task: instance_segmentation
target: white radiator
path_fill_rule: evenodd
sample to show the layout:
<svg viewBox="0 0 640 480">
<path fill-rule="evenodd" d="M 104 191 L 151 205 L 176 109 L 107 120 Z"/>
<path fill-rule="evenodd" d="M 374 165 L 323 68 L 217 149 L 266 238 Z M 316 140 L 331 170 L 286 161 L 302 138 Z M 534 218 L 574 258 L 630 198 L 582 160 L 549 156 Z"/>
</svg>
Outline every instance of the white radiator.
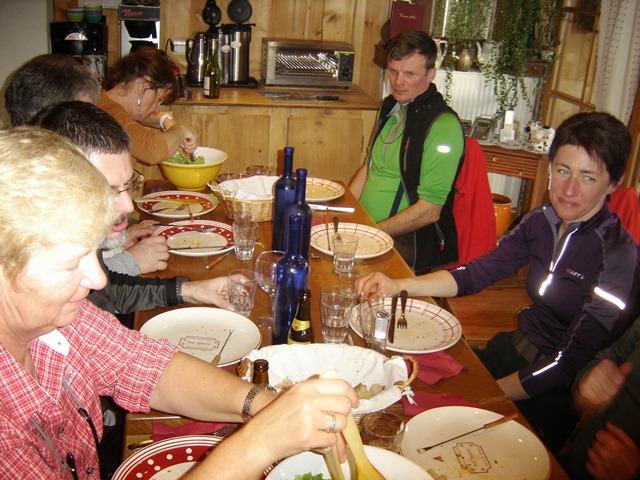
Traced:
<svg viewBox="0 0 640 480">
<path fill-rule="evenodd" d="M 493 82 L 487 83 L 486 78 L 481 72 L 464 72 L 454 71 L 450 98 L 450 105 L 457 113 L 461 119 L 472 121 L 479 115 L 493 116 L 498 109 L 497 99 L 493 92 Z M 514 119 L 519 122 L 523 129 L 531 120 L 532 116 L 527 105 L 527 101 L 520 92 L 518 104 L 514 112 Z M 440 93 L 444 96 L 446 72 L 438 69 L 434 82 Z M 537 78 L 525 77 L 525 84 L 530 97 L 534 95 Z"/>
</svg>

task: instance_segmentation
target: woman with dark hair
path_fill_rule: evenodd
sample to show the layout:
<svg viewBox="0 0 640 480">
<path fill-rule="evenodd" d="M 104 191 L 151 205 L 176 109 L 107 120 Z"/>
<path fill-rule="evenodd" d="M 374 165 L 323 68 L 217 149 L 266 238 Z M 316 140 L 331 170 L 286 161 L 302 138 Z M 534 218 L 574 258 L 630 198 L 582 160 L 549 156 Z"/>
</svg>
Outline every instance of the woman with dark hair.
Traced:
<svg viewBox="0 0 640 480">
<path fill-rule="evenodd" d="M 125 129 L 131 138 L 132 146 L 131 154 L 134 159 L 146 165 L 155 165 L 169 159 L 180 147 L 188 154 L 192 153 L 197 146 L 195 133 L 188 127 L 175 121 L 169 114 L 160 114 L 159 106 L 173 103 L 178 97 L 178 86 L 173 63 L 165 52 L 153 47 L 146 47 L 137 50 L 121 58 L 105 82 L 105 88 L 97 105 L 116 119 Z"/>
<path fill-rule="evenodd" d="M 367 291 L 376 287 L 388 296 L 405 290 L 414 296 L 454 297 L 474 294 L 528 266 L 526 286 L 532 305 L 518 312 L 518 329 L 512 332 L 501 332 L 488 342 L 487 348 L 476 352 L 508 397 L 514 401 L 552 451 L 557 451 L 573 427 L 568 386 L 578 371 L 601 349 L 619 337 L 634 317 L 640 287 L 639 248 L 633 238 L 606 204 L 606 199 L 622 182 L 631 147 L 631 138 L 625 126 L 614 117 L 605 113 L 592 112 L 575 114 L 559 126 L 549 153 L 550 167 L 550 203 L 532 211 L 489 253 L 452 271 L 444 270 L 417 277 L 393 280 L 380 273 L 373 274 L 358 282 L 359 291 Z"/>
</svg>

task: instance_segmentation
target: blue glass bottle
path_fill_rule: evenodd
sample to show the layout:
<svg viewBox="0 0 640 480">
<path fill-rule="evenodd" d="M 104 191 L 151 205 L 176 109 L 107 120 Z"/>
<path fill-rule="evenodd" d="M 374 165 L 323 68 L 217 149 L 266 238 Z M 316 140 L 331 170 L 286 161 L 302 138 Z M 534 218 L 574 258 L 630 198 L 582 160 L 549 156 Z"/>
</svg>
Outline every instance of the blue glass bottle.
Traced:
<svg viewBox="0 0 640 480">
<path fill-rule="evenodd" d="M 294 147 L 284 147 L 284 153 L 283 176 L 276 181 L 274 188 L 273 223 L 272 250 L 286 250 L 287 244 L 285 238 L 286 236 L 287 224 L 285 220 L 285 212 L 287 207 L 294 202 L 296 183 L 292 175 L 293 169 L 293 159 Z"/>
<path fill-rule="evenodd" d="M 285 220 L 294 215 L 298 215 L 302 217 L 302 221 L 300 233 L 300 253 L 307 261 L 309 260 L 310 242 L 310 238 L 312 223 L 312 210 L 306 202 L 306 188 L 307 170 L 299 167 L 296 171 L 296 182 L 295 199 L 293 203 L 287 207 L 285 214 Z M 285 238 L 285 244 L 288 244 L 288 234 Z"/>
<path fill-rule="evenodd" d="M 302 219 L 299 215 L 289 217 L 288 226 L 289 230 L 287 252 L 277 264 L 276 273 L 275 305 L 274 312 L 274 320 L 272 340 L 272 344 L 286 344 L 288 339 L 288 333 L 297 309 L 299 293 L 308 287 L 309 264 L 300 253 L 300 235 Z"/>
</svg>

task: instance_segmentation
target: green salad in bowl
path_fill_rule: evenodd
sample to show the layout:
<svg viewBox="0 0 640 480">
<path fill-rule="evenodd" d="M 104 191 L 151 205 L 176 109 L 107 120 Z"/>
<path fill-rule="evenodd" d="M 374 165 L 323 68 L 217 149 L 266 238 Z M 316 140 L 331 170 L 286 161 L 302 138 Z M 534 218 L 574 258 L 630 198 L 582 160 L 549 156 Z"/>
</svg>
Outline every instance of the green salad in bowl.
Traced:
<svg viewBox="0 0 640 480">
<path fill-rule="evenodd" d="M 202 155 L 198 155 L 194 158 L 188 157 L 177 151 L 173 156 L 168 159 L 167 162 L 171 163 L 187 165 L 196 165 L 205 163 L 205 157 Z"/>
</svg>

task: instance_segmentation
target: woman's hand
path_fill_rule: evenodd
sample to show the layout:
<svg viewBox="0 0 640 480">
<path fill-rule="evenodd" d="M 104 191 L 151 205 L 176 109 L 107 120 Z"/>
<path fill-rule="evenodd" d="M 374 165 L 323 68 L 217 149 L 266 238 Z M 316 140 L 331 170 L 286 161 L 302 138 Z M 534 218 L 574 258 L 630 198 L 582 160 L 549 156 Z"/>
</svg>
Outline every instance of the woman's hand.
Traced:
<svg viewBox="0 0 640 480">
<path fill-rule="evenodd" d="M 180 143 L 180 147 L 189 155 L 193 153 L 197 147 L 197 135 L 191 130 L 188 127 L 184 126 L 184 130 L 183 137 Z"/>
<path fill-rule="evenodd" d="M 253 447 L 262 450 L 261 454 L 271 462 L 308 450 L 324 450 L 338 443 L 338 433 L 346 427 L 347 416 L 359 402 L 356 392 L 346 381 L 339 379 L 321 379 L 317 378 L 298 383 L 258 413 L 244 428 L 250 430 L 254 443 Z M 333 424 L 332 430 L 327 429 Z"/>
<path fill-rule="evenodd" d="M 395 295 L 400 292 L 401 288 L 398 286 L 397 282 L 393 280 L 381 273 L 377 272 L 357 280 L 355 289 L 357 293 L 363 292 L 367 293 L 368 292 L 377 291 L 387 296 Z"/>
</svg>

